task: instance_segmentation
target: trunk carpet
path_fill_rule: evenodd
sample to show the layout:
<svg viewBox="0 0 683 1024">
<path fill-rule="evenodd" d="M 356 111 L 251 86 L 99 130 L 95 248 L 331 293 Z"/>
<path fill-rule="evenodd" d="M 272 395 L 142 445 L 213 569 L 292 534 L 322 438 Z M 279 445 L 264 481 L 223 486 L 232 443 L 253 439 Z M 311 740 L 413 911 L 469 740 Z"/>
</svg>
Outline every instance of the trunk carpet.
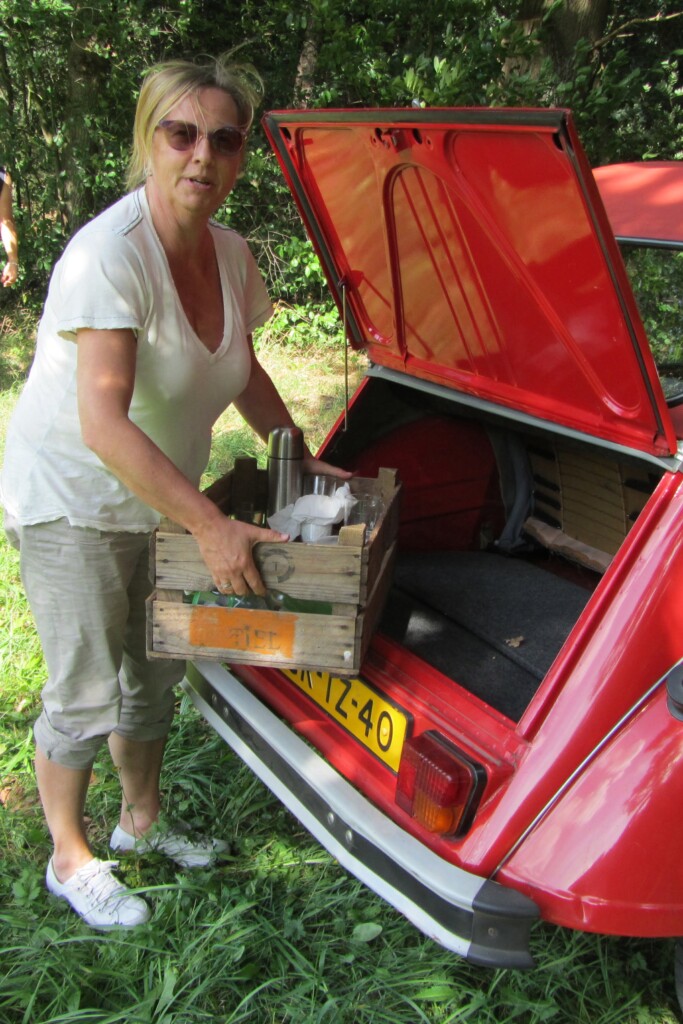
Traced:
<svg viewBox="0 0 683 1024">
<path fill-rule="evenodd" d="M 381 631 L 405 647 L 514 721 L 518 721 L 590 597 L 590 592 L 577 584 L 520 559 L 489 552 L 400 553 L 395 569 L 393 585 L 380 626 Z"/>
</svg>

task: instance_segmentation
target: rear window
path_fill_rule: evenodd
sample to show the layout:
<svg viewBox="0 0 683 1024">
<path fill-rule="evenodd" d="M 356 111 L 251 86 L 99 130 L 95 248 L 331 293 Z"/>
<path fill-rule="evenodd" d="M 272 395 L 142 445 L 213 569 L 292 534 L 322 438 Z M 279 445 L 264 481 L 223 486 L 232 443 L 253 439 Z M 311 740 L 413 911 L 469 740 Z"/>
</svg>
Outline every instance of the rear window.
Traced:
<svg viewBox="0 0 683 1024">
<path fill-rule="evenodd" d="M 683 404 L 683 251 L 664 248 L 649 248 L 631 245 L 622 245 L 622 253 L 659 374 L 666 400 L 671 405 Z"/>
</svg>

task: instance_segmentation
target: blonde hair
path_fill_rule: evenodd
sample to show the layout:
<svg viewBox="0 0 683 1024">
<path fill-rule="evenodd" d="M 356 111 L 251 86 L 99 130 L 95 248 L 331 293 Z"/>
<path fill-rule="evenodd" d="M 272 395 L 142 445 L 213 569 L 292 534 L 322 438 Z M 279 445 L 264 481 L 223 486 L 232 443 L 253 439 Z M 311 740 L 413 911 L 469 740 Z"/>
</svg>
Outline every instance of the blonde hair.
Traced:
<svg viewBox="0 0 683 1024">
<path fill-rule="evenodd" d="M 132 149 L 127 171 L 127 186 L 130 191 L 142 184 L 148 172 L 154 132 L 167 113 L 187 96 L 194 96 L 207 87 L 221 89 L 234 100 L 238 114 L 238 127 L 250 128 L 263 93 L 263 83 L 257 72 L 249 65 L 232 63 L 229 55 L 223 55 L 201 64 L 183 60 L 173 60 L 153 66 L 146 73 L 136 108 Z"/>
</svg>

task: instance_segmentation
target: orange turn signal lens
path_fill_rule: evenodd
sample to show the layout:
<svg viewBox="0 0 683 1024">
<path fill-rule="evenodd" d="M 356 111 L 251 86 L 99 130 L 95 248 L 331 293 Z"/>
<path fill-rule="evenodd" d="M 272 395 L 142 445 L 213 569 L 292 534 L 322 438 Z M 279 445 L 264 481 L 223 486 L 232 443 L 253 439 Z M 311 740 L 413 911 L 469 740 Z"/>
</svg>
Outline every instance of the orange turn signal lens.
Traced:
<svg viewBox="0 0 683 1024">
<path fill-rule="evenodd" d="M 405 742 L 399 767 L 396 797 L 396 803 L 429 831 L 443 835 L 461 835 L 469 828 L 486 781 L 485 768 L 435 732 L 429 731 Z"/>
</svg>

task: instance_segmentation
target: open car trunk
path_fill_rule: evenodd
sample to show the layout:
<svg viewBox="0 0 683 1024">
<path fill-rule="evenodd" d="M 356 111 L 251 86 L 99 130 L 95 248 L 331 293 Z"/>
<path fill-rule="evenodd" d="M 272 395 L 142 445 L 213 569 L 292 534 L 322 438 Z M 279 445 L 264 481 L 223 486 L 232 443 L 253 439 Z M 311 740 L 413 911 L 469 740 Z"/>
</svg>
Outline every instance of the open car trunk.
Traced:
<svg viewBox="0 0 683 1024">
<path fill-rule="evenodd" d="M 404 485 L 394 580 L 379 631 L 512 720 L 519 721 L 663 473 L 655 460 L 527 422 L 462 405 L 443 388 L 415 385 L 411 378 L 374 369 L 351 409 L 347 431 L 337 434 L 327 455 L 365 475 L 380 466 L 395 466 Z"/>
<path fill-rule="evenodd" d="M 569 111 L 439 109 L 285 112 L 271 112 L 263 122 L 342 314 L 349 343 L 367 351 L 372 375 L 352 402 L 347 429 L 328 440 L 325 457 L 371 476 L 379 466 L 396 467 L 404 490 L 394 583 L 380 631 L 515 722 L 524 713 L 661 476 L 672 467 L 678 440 L 615 240 Z"/>
<path fill-rule="evenodd" d="M 538 914 L 555 923 L 613 934 L 681 935 L 680 836 L 671 841 L 671 809 L 679 798 L 681 692 L 683 580 L 681 457 L 674 412 L 667 402 L 608 218 L 567 110 L 412 110 L 274 111 L 263 122 L 338 307 L 348 345 L 367 351 L 370 370 L 323 446 L 322 457 L 368 478 L 395 469 L 401 486 L 392 583 L 386 607 L 356 675 L 317 660 L 313 669 L 194 662 L 186 685 L 203 714 L 334 857 L 431 937 L 481 964 L 529 967 L 529 926 Z"/>
</svg>

